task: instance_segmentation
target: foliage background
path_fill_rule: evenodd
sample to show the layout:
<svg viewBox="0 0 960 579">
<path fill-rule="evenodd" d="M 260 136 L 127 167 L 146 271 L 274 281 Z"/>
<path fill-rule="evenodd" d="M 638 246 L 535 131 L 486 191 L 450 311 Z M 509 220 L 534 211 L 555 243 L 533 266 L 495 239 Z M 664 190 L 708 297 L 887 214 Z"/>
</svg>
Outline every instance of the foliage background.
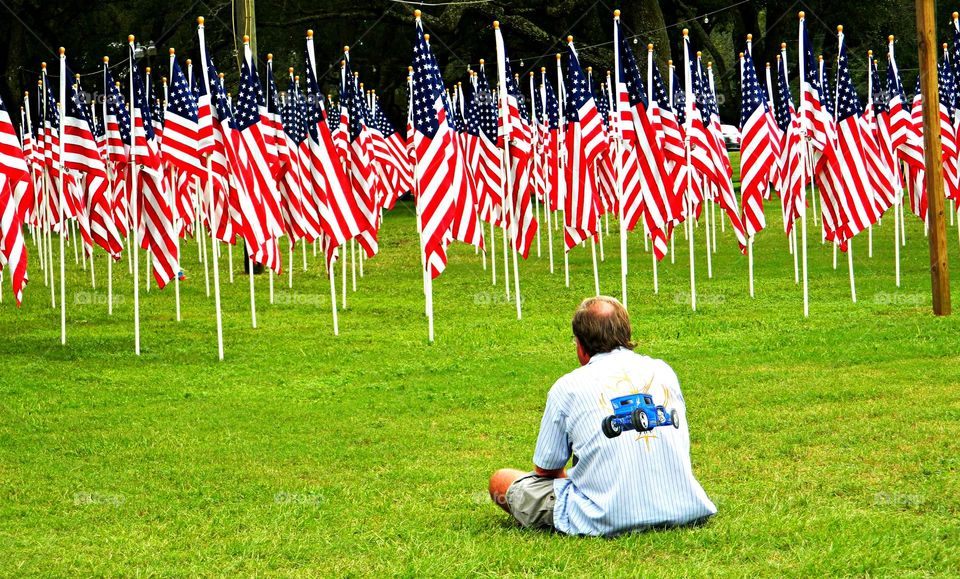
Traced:
<svg viewBox="0 0 960 579">
<path fill-rule="evenodd" d="M 661 64 L 672 56 L 680 60 L 681 28 L 689 27 L 695 47 L 714 63 L 725 122 L 738 123 L 739 91 L 736 62 L 748 32 L 754 34 L 754 52 L 756 63 L 774 62 L 781 42 L 788 42 L 792 75 L 796 71 L 797 11 L 806 10 L 814 47 L 829 59 L 836 55 L 836 25 L 845 24 L 852 72 L 865 98 L 866 50 L 873 49 L 882 59 L 889 33 L 898 37 L 897 59 L 908 91 L 913 90 L 917 59 L 914 3 L 909 0 L 879 0 L 864 2 L 761 0 L 633 0 L 616 3 L 612 0 L 495 0 L 488 2 L 430 7 L 423 6 L 425 23 L 448 84 L 465 79 L 468 64 L 476 68 L 480 58 L 496 61 L 491 21 L 500 19 L 515 72 L 538 71 L 541 66 L 553 66 L 555 52 L 563 50 L 566 34 L 573 34 L 585 64 L 603 71 L 612 67 L 612 9 L 621 8 L 625 30 L 639 38 L 636 47 L 642 52 L 647 41 L 655 43 Z M 91 3 L 65 0 L 0 0 L 0 35 L 8 48 L 0 52 L 0 69 L 5 73 L 0 93 L 6 103 L 19 104 L 23 90 L 35 90 L 41 62 L 55 63 L 57 46 L 65 46 L 73 70 L 96 73 L 104 54 L 115 62 L 124 57 L 126 36 L 133 32 L 141 42 L 154 41 L 158 51 L 151 64 L 165 75 L 167 47 L 176 47 L 179 56 L 197 58 L 195 16 L 205 15 L 207 38 L 218 68 L 227 75 L 229 89 L 237 85 L 237 40 L 244 34 L 234 0 L 105 0 Z M 352 45 L 351 62 L 368 88 L 376 88 L 396 125 L 405 118 L 404 83 L 412 49 L 412 11 L 416 6 L 391 0 L 256 0 L 257 44 L 261 61 L 269 51 L 275 55 L 275 68 L 282 74 L 289 65 L 302 70 L 305 29 L 316 31 L 316 51 L 325 91 L 335 91 L 343 45 Z M 960 4 L 938 3 L 941 40 L 951 41 L 950 12 Z M 85 89 L 95 91 L 98 78 L 92 75 Z M 114 74 L 124 78 L 120 66 Z"/>
</svg>

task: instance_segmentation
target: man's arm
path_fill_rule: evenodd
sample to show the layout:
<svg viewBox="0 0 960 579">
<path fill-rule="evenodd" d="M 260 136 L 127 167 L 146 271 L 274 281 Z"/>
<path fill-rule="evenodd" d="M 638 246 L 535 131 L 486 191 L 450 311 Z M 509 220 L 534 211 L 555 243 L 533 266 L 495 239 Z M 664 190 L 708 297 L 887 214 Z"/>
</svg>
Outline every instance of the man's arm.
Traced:
<svg viewBox="0 0 960 579">
<path fill-rule="evenodd" d="M 548 478 L 566 478 L 566 473 L 564 467 L 558 469 L 554 469 L 548 470 L 535 465 L 535 472 L 538 476 Z"/>
<path fill-rule="evenodd" d="M 566 417 L 559 399 L 561 397 L 556 384 L 548 395 L 534 456 L 535 473 L 539 476 L 551 478 L 566 478 L 565 466 L 571 455 L 571 450 L 566 430 Z"/>
</svg>

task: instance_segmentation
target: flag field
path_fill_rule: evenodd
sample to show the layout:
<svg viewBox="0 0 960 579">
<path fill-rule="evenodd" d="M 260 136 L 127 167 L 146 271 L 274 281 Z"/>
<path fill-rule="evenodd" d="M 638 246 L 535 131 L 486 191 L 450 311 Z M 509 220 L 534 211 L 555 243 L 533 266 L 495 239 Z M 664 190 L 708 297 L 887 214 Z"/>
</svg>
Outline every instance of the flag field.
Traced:
<svg viewBox="0 0 960 579">
<path fill-rule="evenodd" d="M 659 265 L 659 295 L 653 295 L 650 258 L 638 234 L 629 236 L 629 307 L 639 351 L 668 361 L 678 373 L 689 415 L 694 472 L 720 511 L 704 528 L 649 532 L 604 541 L 522 531 L 486 497 L 487 477 L 499 467 L 529 468 L 547 390 L 554 380 L 577 365 L 569 319 L 581 299 L 595 292 L 589 243 L 570 252 L 570 288 L 564 287 L 563 270 L 550 275 L 546 248 L 521 263 L 523 320 L 469 245 L 453 244 L 446 273 L 433 282 L 436 342 L 428 344 L 413 202 L 401 201 L 383 219 L 378 256 L 368 261 L 339 318 L 340 336 L 332 336 L 329 287 L 318 256 L 303 273 L 299 245 L 291 290 L 285 273 L 274 278 L 275 304 L 269 304 L 267 273 L 256 277 L 258 328 L 250 329 L 249 284 L 242 270 L 242 250 L 234 252 L 235 284 L 227 283 L 227 251 L 220 254 L 225 360 L 218 363 L 213 299 L 207 297 L 195 243 L 182 243 L 181 263 L 189 278 L 180 284 L 182 322 L 177 323 L 173 292 L 140 289 L 142 356 L 132 354 L 132 289 L 124 258 L 114 268 L 114 314 L 107 316 L 105 252 L 97 248 L 97 286 L 68 258 L 66 346 L 59 345 L 59 309 L 52 309 L 38 265 L 20 310 L 7 290 L 0 312 L 0 575 L 363 575 L 381 573 L 427 576 L 480 574 L 593 575 L 598 568 L 631 575 L 657 567 L 670 575 L 923 575 L 960 569 L 960 318 L 930 315 L 929 252 L 921 221 L 908 213 L 901 288 L 894 286 L 892 214 L 873 230 L 873 258 L 868 257 L 866 233 L 853 240 L 858 302 L 852 304 L 845 255 L 834 270 L 831 248 L 810 228 L 810 318 L 805 318 L 776 198 L 766 203 L 767 227 L 754 241 L 756 299 L 749 298 L 747 265 L 728 221 L 713 258 L 713 280 L 706 276 L 703 221 L 695 231 L 698 305 L 690 311 L 687 243 L 679 229 L 674 264 L 668 255 Z M 599 269 L 601 293 L 620 296 L 619 230 L 612 218 Z M 948 239 L 955 250 L 958 231 L 948 220 Z M 556 253 L 563 247 L 562 232 L 553 234 Z M 26 236 L 31 261 L 37 252 L 31 235 Z"/>
</svg>

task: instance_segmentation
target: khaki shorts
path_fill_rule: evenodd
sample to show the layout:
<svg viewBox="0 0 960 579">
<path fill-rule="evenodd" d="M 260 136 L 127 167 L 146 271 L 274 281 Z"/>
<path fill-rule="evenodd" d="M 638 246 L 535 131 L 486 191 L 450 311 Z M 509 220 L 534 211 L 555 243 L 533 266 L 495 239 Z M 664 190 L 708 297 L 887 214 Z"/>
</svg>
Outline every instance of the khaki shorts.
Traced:
<svg viewBox="0 0 960 579">
<path fill-rule="evenodd" d="M 553 512 L 556 499 L 554 489 L 554 478 L 540 477 L 533 471 L 516 480 L 511 484 L 506 493 L 506 502 L 510 512 L 523 527 L 534 528 L 553 528 Z"/>
</svg>

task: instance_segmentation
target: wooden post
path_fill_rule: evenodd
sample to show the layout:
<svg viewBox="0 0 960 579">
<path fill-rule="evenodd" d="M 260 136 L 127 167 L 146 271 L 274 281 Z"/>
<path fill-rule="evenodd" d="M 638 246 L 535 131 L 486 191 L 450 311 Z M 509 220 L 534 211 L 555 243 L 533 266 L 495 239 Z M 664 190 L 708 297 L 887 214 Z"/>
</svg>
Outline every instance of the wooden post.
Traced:
<svg viewBox="0 0 960 579">
<path fill-rule="evenodd" d="M 250 46 L 255 58 L 257 54 L 257 36 L 255 14 L 255 4 L 254 0 L 240 0 L 235 3 L 235 12 L 234 16 L 238 27 L 240 31 L 240 36 L 246 35 L 250 37 Z"/>
<path fill-rule="evenodd" d="M 934 0 L 916 0 L 919 64 L 921 75 L 921 89 L 924 106 L 923 111 L 924 137 L 930 256 L 933 314 L 938 315 L 950 315 L 951 309 L 944 210 L 944 191 L 941 153 L 939 108 L 935 104 L 939 102 L 937 68 L 937 46 L 935 30 L 935 11 Z"/>
</svg>

